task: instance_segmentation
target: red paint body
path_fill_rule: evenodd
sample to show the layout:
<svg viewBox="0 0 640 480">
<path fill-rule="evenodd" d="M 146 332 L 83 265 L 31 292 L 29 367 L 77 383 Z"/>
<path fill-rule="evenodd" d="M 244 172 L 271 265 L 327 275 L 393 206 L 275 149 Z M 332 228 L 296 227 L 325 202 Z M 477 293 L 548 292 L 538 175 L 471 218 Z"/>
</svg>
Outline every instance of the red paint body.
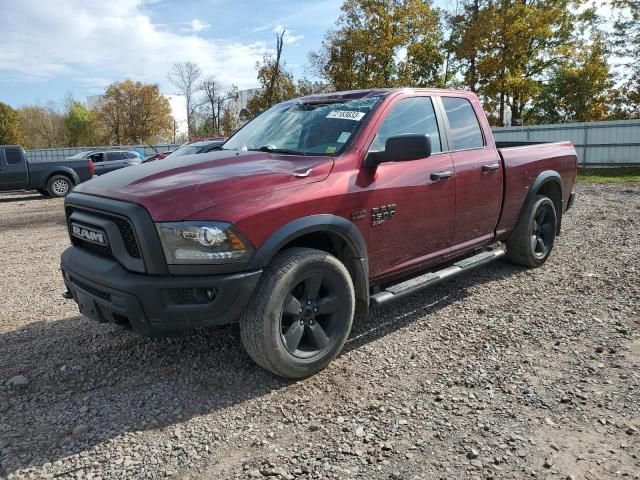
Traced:
<svg viewBox="0 0 640 480">
<path fill-rule="evenodd" d="M 486 117 L 476 96 L 472 93 L 422 89 L 396 89 L 388 92 L 360 130 L 350 146 L 339 156 L 296 156 L 257 152 L 211 152 L 198 162 L 189 156 L 161 162 L 162 170 L 147 164 L 136 167 L 137 177 L 132 180 L 133 169 L 125 169 L 111 173 L 108 183 L 83 183 L 76 191 L 134 202 L 146 207 L 155 221 L 215 220 L 233 223 L 258 248 L 280 227 L 296 219 L 313 214 L 335 214 L 354 222 L 367 242 L 371 280 L 378 281 L 434 265 L 453 256 L 507 237 L 514 227 L 528 191 L 540 173 L 549 170 L 559 173 L 562 179 L 563 211 L 574 186 L 577 167 L 575 150 L 569 142 L 497 149 Z M 368 167 L 361 165 L 386 113 L 400 99 L 416 96 L 450 96 L 467 98 L 472 104 L 478 118 L 485 141 L 484 148 L 434 154 L 424 159 Z M 388 204 L 396 204 L 396 216 L 380 225 L 371 225 L 371 209 Z M 451 169 L 455 174 L 447 181 L 432 181 L 430 173 Z M 498 162 L 499 170 L 484 172 L 481 166 Z M 294 177 L 292 173 L 309 169 L 313 172 L 306 178 Z M 352 213 L 367 210 L 363 218 L 352 221 Z"/>
</svg>

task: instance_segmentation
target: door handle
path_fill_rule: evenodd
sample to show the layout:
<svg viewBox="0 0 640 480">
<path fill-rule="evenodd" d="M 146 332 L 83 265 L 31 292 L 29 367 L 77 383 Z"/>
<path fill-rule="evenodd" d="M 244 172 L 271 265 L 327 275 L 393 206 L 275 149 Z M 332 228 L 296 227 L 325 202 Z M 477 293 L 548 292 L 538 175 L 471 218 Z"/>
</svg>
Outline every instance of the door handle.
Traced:
<svg viewBox="0 0 640 480">
<path fill-rule="evenodd" d="M 500 167 L 499 163 L 496 163 L 492 164 L 486 164 L 482 166 L 482 172 L 488 172 L 497 171 Z"/>
<path fill-rule="evenodd" d="M 430 179 L 434 181 L 445 180 L 453 176 L 453 172 L 451 171 L 440 171 L 438 172 L 434 172 L 430 174 Z"/>
</svg>

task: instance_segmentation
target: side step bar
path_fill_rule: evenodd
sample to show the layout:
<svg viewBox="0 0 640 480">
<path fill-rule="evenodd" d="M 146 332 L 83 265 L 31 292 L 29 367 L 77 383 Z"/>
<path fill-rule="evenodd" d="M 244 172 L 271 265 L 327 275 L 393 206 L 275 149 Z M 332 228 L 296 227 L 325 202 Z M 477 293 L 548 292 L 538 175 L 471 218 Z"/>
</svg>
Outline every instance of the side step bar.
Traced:
<svg viewBox="0 0 640 480">
<path fill-rule="evenodd" d="M 475 268 L 492 262 L 504 256 L 507 253 L 502 249 L 495 249 L 497 250 L 486 251 L 459 261 L 448 267 L 439 271 L 434 272 L 430 272 L 395 285 L 390 285 L 387 289 L 375 294 L 371 295 L 369 303 L 373 306 L 380 306 L 404 297 L 426 288 L 440 283 L 459 274 Z"/>
</svg>

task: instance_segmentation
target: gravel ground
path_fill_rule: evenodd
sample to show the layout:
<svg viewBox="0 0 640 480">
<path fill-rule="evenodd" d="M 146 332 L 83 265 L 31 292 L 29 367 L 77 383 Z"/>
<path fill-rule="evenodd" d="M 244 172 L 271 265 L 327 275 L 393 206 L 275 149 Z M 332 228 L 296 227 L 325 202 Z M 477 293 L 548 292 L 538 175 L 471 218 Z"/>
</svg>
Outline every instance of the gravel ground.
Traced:
<svg viewBox="0 0 640 480">
<path fill-rule="evenodd" d="M 526 270 L 500 262 L 359 319 L 344 352 L 326 371 L 301 382 L 284 382 L 255 367 L 242 349 L 236 325 L 170 339 L 143 339 L 107 325 L 95 324 L 79 316 L 74 303 L 61 299 L 63 287 L 58 270 L 59 256 L 68 243 L 61 202 L 32 195 L 0 195 L 0 292 L 0 477 L 17 478 L 362 478 L 369 479 L 496 478 L 640 478 L 640 265 L 640 186 L 579 186 L 577 204 L 565 219 L 564 231 L 550 260 L 539 270 Z"/>
</svg>

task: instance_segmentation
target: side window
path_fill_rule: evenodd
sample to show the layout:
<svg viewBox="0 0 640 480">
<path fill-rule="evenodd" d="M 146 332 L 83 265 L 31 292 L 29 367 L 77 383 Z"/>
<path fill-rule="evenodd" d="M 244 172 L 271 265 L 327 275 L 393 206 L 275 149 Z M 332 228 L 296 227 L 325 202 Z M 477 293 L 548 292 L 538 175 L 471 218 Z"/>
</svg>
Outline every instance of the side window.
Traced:
<svg viewBox="0 0 640 480">
<path fill-rule="evenodd" d="M 22 162 L 22 158 L 18 149 L 12 148 L 6 148 L 5 151 L 5 155 L 6 161 L 8 165 L 13 165 L 18 164 Z"/>
<path fill-rule="evenodd" d="M 104 159 L 104 154 L 102 153 L 95 153 L 89 156 L 89 158 L 94 162 L 102 162 Z"/>
<path fill-rule="evenodd" d="M 110 161 L 121 160 L 123 159 L 122 153 L 120 152 L 108 152 L 106 155 L 106 161 Z"/>
<path fill-rule="evenodd" d="M 386 140 L 391 137 L 404 134 L 425 134 L 430 136 L 433 154 L 442 151 L 437 122 L 432 102 L 429 97 L 413 97 L 403 99 L 394 105 L 389 112 L 381 125 L 375 138 L 369 150 L 374 152 L 383 151 L 385 147 Z"/>
<path fill-rule="evenodd" d="M 451 97 L 442 97 L 444 108 L 450 124 L 453 145 L 451 150 L 460 150 L 465 149 L 480 148 L 484 146 L 484 142 L 480 126 L 474 110 L 471 104 L 467 99 Z"/>
</svg>

